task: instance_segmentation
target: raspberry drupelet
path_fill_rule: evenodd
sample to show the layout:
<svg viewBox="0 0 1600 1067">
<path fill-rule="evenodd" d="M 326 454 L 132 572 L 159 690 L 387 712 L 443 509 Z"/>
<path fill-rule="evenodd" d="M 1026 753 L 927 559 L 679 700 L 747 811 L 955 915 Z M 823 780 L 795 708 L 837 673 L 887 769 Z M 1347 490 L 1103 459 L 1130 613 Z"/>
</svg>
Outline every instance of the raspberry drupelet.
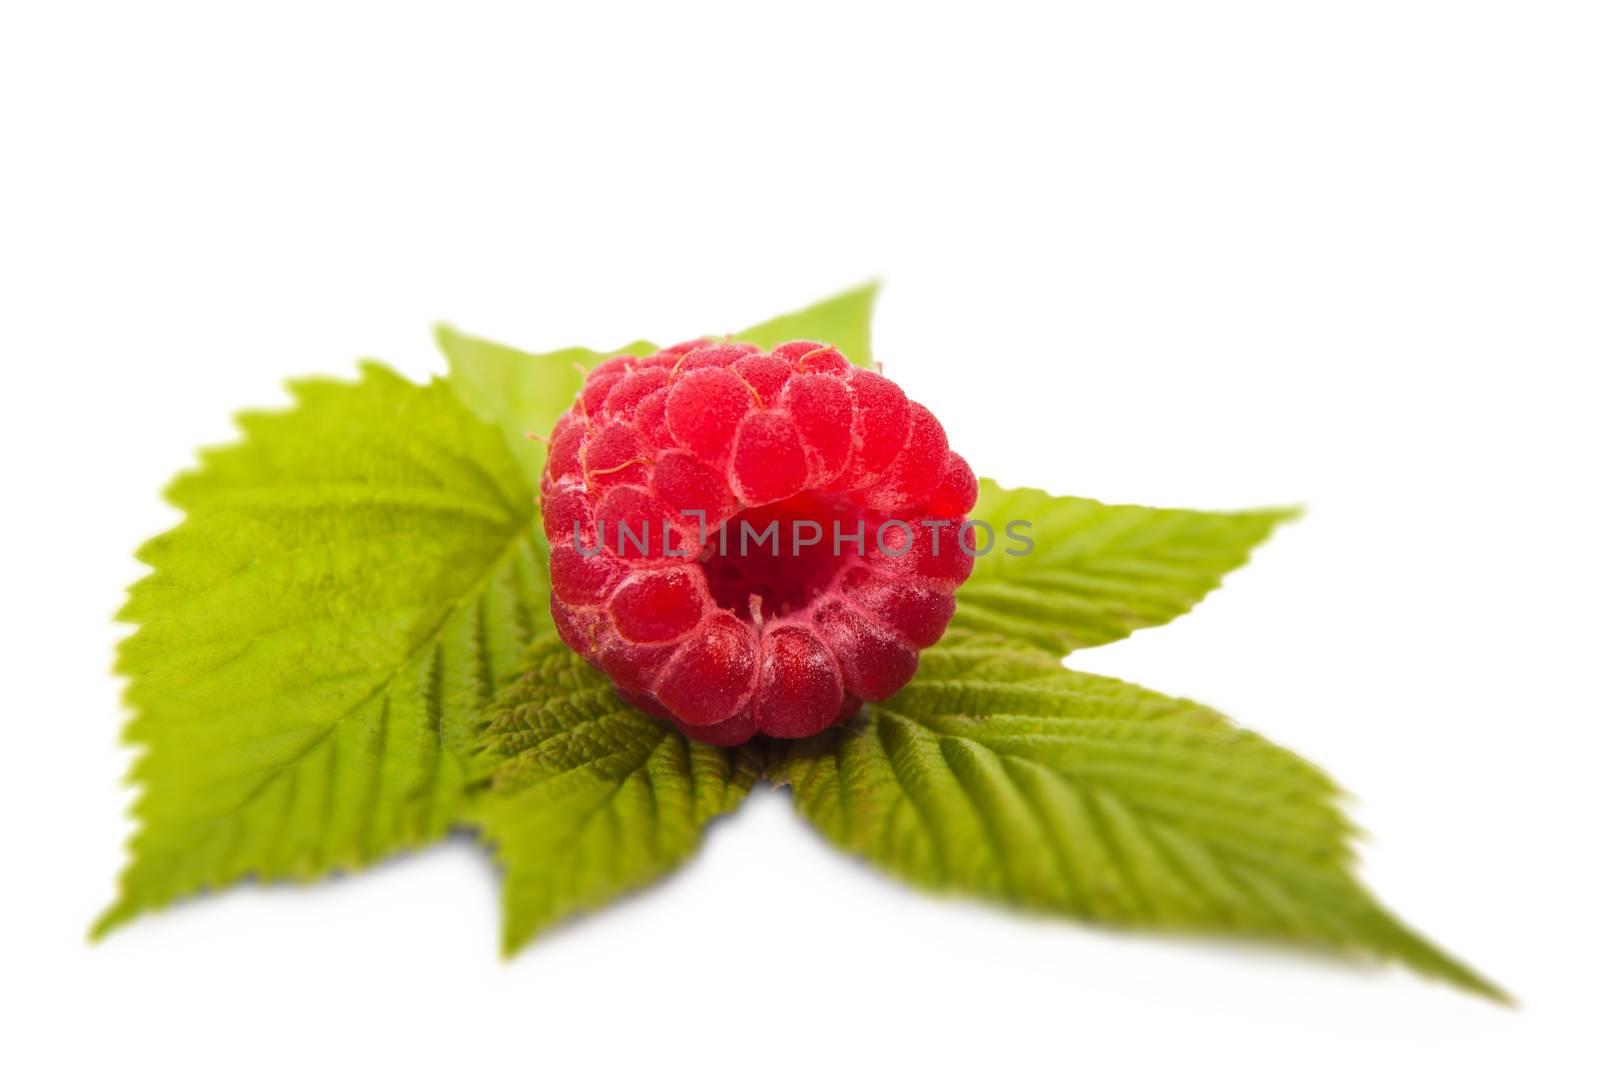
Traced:
<svg viewBox="0 0 1600 1067">
<path fill-rule="evenodd" d="M 649 714 L 669 719 L 689 737 L 723 746 L 743 743 L 756 733 L 792 738 L 815 734 L 904 686 L 916 671 L 918 651 L 939 640 L 955 608 L 954 590 L 971 574 L 973 537 L 961 524 L 976 501 L 977 482 L 967 462 L 951 451 L 939 420 L 878 373 L 853 366 L 833 346 L 797 340 L 765 353 L 753 345 L 694 340 L 641 358 L 616 357 L 591 370 L 573 407 L 556 422 L 541 483 L 544 525 L 551 547 L 552 616 L 563 641 L 609 677 L 621 697 Z"/>
</svg>

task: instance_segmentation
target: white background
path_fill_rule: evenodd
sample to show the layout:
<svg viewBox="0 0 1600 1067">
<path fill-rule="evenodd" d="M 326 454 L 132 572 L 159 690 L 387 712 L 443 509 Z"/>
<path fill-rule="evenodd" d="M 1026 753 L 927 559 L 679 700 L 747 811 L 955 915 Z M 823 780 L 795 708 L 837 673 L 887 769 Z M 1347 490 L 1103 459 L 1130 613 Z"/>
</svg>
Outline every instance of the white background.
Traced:
<svg viewBox="0 0 1600 1067">
<path fill-rule="evenodd" d="M 226 5 L 10 3 L 0 9 L 0 395 L 4 466 L 3 1003 L 0 1057 L 11 1063 L 636 1062 L 1108 1063 L 1594 1062 L 1595 876 L 1596 359 L 1600 354 L 1600 40 L 1591 4 L 1500 3 L 835 5 L 770 5 Z M 507 966 L 496 959 L 496 874 L 465 839 L 314 889 L 242 889 L 143 920 L 90 949 L 84 929 L 111 894 L 128 826 L 112 623 L 138 542 L 174 521 L 156 493 L 198 444 L 228 439 L 232 410 L 281 401 L 280 380 L 377 355 L 418 377 L 441 369 L 428 333 L 436 318 L 532 349 L 730 330 L 880 273 L 886 280 L 876 346 L 890 373 L 939 414 L 976 468 L 1005 481 L 1119 501 L 1214 507 L 1305 501 L 1311 510 L 1194 615 L 1073 663 L 1207 701 L 1330 768 L 1352 791 L 1370 882 L 1399 912 L 1510 988 L 1525 1005 L 1510 1012 L 1398 972 L 1267 950 L 1119 935 L 918 897 L 831 851 L 767 793 L 715 828 L 702 855 L 669 883 L 550 936 Z"/>
</svg>

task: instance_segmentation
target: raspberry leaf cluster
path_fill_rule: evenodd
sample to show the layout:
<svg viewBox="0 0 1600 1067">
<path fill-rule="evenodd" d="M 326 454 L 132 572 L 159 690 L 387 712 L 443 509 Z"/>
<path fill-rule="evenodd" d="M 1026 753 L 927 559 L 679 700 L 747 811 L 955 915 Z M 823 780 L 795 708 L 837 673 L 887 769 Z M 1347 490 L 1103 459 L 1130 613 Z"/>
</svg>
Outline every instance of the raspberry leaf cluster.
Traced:
<svg viewBox="0 0 1600 1067">
<path fill-rule="evenodd" d="M 127 677 L 139 825 L 117 899 L 95 926 L 98 934 L 179 898 L 246 880 L 312 879 L 425 845 L 459 825 L 477 828 L 503 865 L 504 950 L 511 953 L 550 925 L 660 878 L 692 854 L 708 822 L 735 808 L 760 779 L 791 788 L 798 811 L 836 845 L 919 887 L 1121 926 L 1266 936 L 1394 960 L 1473 992 L 1503 998 L 1498 988 L 1390 916 L 1359 883 L 1337 788 L 1319 769 L 1203 706 L 1064 667 L 1061 656 L 1185 614 L 1293 512 L 1279 509 L 1223 513 L 1108 505 L 982 482 L 971 516 L 998 530 L 1024 518 L 1035 552 L 982 554 L 957 595 L 954 623 L 904 687 L 814 737 L 715 747 L 633 709 L 559 638 L 551 621 L 550 551 L 535 498 L 548 444 L 528 431 L 552 427 L 594 368 L 618 356 L 648 356 L 656 344 L 531 354 L 440 328 L 450 376 L 420 386 L 372 364 L 354 381 L 300 381 L 287 411 L 241 415 L 238 443 L 209 451 L 167 491 L 185 518 L 139 550 L 152 572 L 133 587 L 121 618 L 138 626 L 119 648 L 118 669 Z M 796 337 L 823 341 L 868 367 L 871 285 L 727 337 L 771 349 Z"/>
</svg>

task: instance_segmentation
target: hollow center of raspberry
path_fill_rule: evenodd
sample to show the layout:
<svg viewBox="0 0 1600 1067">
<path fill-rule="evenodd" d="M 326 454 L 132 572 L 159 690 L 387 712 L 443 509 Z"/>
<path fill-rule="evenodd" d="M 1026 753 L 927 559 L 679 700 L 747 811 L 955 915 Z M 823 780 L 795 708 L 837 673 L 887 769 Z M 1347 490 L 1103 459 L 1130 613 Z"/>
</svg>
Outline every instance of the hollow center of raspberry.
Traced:
<svg viewBox="0 0 1600 1067">
<path fill-rule="evenodd" d="M 829 587 L 835 576 L 855 559 L 875 534 L 875 525 L 866 511 L 842 498 L 807 492 L 770 505 L 745 510 L 730 518 L 721 531 L 712 533 L 700 560 L 716 603 L 750 622 L 758 611 L 763 623 L 805 610 Z M 853 540 L 860 531 L 865 540 Z"/>
</svg>

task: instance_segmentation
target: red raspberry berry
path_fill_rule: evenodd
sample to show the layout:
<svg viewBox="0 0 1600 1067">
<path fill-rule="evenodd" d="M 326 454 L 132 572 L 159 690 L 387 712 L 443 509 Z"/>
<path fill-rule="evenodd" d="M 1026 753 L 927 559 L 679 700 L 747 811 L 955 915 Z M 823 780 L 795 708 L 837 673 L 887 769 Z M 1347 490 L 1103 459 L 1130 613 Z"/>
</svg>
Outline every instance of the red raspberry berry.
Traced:
<svg viewBox="0 0 1600 1067">
<path fill-rule="evenodd" d="M 563 641 L 610 677 L 621 697 L 648 713 L 669 719 L 691 737 L 721 745 L 740 744 L 755 734 L 798 738 L 819 732 L 900 689 L 916 671 L 918 650 L 938 641 L 955 608 L 954 591 L 971 573 L 974 538 L 961 524 L 977 499 L 977 482 L 967 462 L 949 450 L 940 422 L 883 376 L 853 366 L 832 346 L 796 340 L 765 353 L 747 344 L 690 342 L 641 358 L 615 358 L 591 370 L 572 409 L 557 422 L 542 483 L 544 525 L 551 545 L 552 614 Z"/>
</svg>

